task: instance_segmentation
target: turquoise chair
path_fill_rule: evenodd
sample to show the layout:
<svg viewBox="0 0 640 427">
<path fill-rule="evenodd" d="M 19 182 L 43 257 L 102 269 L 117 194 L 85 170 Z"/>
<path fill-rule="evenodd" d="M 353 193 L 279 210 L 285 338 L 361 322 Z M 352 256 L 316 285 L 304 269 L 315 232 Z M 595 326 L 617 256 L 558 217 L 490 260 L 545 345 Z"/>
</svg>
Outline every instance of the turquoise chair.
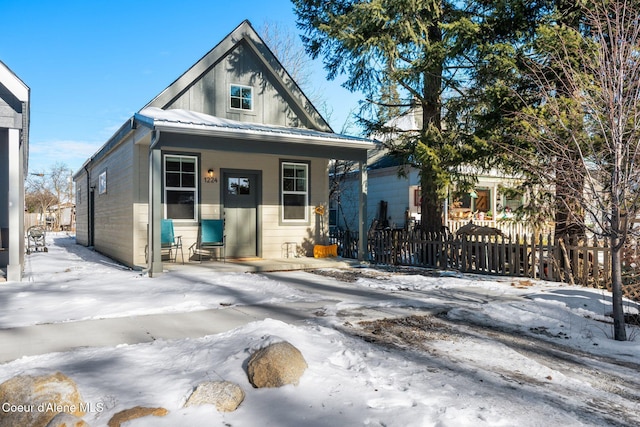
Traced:
<svg viewBox="0 0 640 427">
<path fill-rule="evenodd" d="M 181 236 L 175 236 L 174 232 L 173 221 L 170 219 L 162 219 L 161 222 L 161 250 L 169 250 L 169 259 L 176 263 L 177 257 L 177 253 L 178 249 L 181 251 L 182 264 L 184 264 L 184 259 L 182 243 Z"/>
<path fill-rule="evenodd" d="M 225 257 L 225 244 L 224 221 L 223 219 L 203 219 L 201 222 L 200 231 L 198 239 L 198 246 L 200 257 L 200 263 L 202 259 L 202 250 L 210 251 L 217 248 L 222 252 L 222 256 L 223 262 L 226 262 Z"/>
</svg>

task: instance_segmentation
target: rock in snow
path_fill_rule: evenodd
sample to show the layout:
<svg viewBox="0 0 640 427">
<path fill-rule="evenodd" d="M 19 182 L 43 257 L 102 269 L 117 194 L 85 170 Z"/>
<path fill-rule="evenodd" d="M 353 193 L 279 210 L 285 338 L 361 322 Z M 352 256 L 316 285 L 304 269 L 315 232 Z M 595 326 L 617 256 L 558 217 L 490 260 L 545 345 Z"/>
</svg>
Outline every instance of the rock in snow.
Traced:
<svg viewBox="0 0 640 427">
<path fill-rule="evenodd" d="M 70 414 L 64 413 L 59 413 L 48 423 L 46 427 L 90 427 L 85 421 L 78 417 Z"/>
<path fill-rule="evenodd" d="M 0 400 L 7 410 L 0 411 L 0 427 L 13 427 L 17 426 L 44 427 L 59 413 L 67 413 L 77 416 L 85 415 L 82 409 L 82 399 L 74 381 L 58 371 L 57 373 L 51 375 L 39 376 L 31 376 L 25 375 L 13 377 L 0 385 Z"/>
<path fill-rule="evenodd" d="M 108 423 L 108 427 L 120 427 L 122 423 L 124 423 L 131 420 L 148 416 L 163 416 L 167 415 L 169 411 L 164 408 L 154 408 L 137 406 L 132 408 L 121 411 L 117 413 L 110 419 Z"/>
<path fill-rule="evenodd" d="M 215 405 L 217 410 L 221 412 L 232 412 L 236 410 L 245 398 L 245 394 L 241 387 L 234 383 L 226 381 L 217 381 L 213 382 L 206 382 L 198 385 L 186 402 L 184 407 L 208 404 Z"/>
<path fill-rule="evenodd" d="M 308 366 L 304 358 L 299 350 L 288 342 L 279 342 L 270 345 L 253 353 L 248 363 L 247 370 L 250 383 L 256 388 L 280 387 L 284 385 L 291 384 L 297 385 L 300 378 Z"/>
</svg>

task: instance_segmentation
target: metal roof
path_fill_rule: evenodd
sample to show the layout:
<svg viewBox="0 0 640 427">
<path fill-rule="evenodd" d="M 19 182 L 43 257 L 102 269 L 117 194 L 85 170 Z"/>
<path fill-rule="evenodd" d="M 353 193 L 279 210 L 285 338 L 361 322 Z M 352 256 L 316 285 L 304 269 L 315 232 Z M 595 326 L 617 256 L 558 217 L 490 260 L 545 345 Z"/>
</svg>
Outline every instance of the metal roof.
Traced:
<svg viewBox="0 0 640 427">
<path fill-rule="evenodd" d="M 267 139 L 277 138 L 293 142 L 316 144 L 333 145 L 367 150 L 374 148 L 375 144 L 373 140 L 352 136 L 295 127 L 288 127 L 236 121 L 187 110 L 177 109 L 164 110 L 154 107 L 149 107 L 142 110 L 134 116 L 135 120 L 148 127 L 162 131 L 181 133 L 196 133 L 206 135 L 224 134 L 231 138 L 244 138 L 257 137 Z"/>
</svg>

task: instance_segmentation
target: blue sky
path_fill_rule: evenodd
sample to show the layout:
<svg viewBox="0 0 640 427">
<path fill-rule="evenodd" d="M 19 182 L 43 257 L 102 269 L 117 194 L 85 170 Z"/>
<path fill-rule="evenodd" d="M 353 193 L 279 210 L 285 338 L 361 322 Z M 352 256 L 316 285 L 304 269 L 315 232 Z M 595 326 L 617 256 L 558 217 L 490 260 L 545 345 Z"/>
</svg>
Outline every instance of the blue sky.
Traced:
<svg viewBox="0 0 640 427">
<path fill-rule="evenodd" d="M 245 19 L 249 19 L 258 31 L 268 21 L 287 27 L 297 34 L 292 3 L 288 0 L 247 0 L 225 1 L 167 0 L 145 1 L 98 0 L 89 1 L 0 0 L 0 15 L 2 19 L 0 59 L 31 88 L 30 172 L 47 170 L 57 162 L 65 163 L 75 171 L 130 117 L 170 84 Z M 339 82 L 328 82 L 319 62 L 314 68 L 314 85 L 324 93 L 333 112 L 329 119 L 334 130 L 340 131 L 351 110 L 357 107 L 359 96 L 340 87 Z"/>
</svg>

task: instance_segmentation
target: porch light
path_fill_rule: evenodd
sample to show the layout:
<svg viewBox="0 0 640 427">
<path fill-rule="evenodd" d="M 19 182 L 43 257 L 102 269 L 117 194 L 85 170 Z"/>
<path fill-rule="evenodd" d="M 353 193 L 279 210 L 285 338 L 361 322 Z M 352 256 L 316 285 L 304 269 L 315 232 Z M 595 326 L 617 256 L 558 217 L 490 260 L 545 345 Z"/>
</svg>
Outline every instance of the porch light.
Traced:
<svg viewBox="0 0 640 427">
<path fill-rule="evenodd" d="M 213 183 L 217 182 L 217 177 L 216 177 L 214 168 L 209 168 L 207 172 L 207 174 L 204 179 L 206 183 Z"/>
<path fill-rule="evenodd" d="M 478 198 L 478 196 L 476 192 L 474 191 L 476 190 L 472 190 L 469 194 L 471 198 Z"/>
</svg>

